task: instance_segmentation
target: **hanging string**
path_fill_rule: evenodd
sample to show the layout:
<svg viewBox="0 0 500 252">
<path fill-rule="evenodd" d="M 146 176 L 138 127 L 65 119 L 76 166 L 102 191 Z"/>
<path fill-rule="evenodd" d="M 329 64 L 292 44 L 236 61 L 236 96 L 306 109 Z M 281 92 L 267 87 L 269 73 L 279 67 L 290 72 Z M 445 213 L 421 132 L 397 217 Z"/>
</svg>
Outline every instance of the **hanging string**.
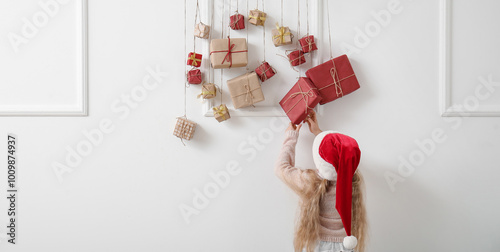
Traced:
<svg viewBox="0 0 500 252">
<path fill-rule="evenodd" d="M 310 35 L 309 34 L 309 0 L 306 0 L 306 23 L 307 21 L 306 29 L 307 33 L 306 33 L 307 35 L 306 36 Z"/>
<path fill-rule="evenodd" d="M 300 19 L 300 0 L 297 0 L 297 33 L 297 37 L 300 38 L 300 30 L 301 26 Z M 301 74 L 301 69 L 300 67 L 296 67 L 298 68 L 298 78 L 300 78 Z M 300 44 L 298 38 L 296 41 L 296 46 L 299 47 L 300 47 Z M 299 56 L 300 58 L 300 55 Z"/>
<path fill-rule="evenodd" d="M 221 39 L 225 38 L 224 37 L 224 25 L 225 7 L 225 0 L 223 0 L 222 6 L 221 23 Z M 220 103 L 222 106 L 223 98 L 223 69 L 221 69 L 220 72 L 220 89 L 219 87 L 220 93 Z M 230 16 L 231 6 L 231 0 L 229 2 L 228 16 Z M 232 29 L 229 29 L 228 35 L 230 35 L 230 30 Z M 229 51 L 229 48 L 228 49 Z"/>
<path fill-rule="evenodd" d="M 186 56 L 185 61 L 187 61 L 187 48 L 186 44 L 187 40 L 187 0 L 185 0 L 184 3 L 184 46 L 184 52 Z M 185 78 L 184 93 L 184 117 L 187 117 L 187 108 L 186 110 L 187 104 L 187 87 L 188 83 L 187 82 L 187 78 Z M 187 71 L 186 66 L 186 62 L 182 63 L 184 64 L 185 72 Z"/>
<path fill-rule="evenodd" d="M 326 1 L 326 6 L 328 26 L 329 41 L 329 45 L 330 59 L 333 59 L 332 46 L 331 32 L 330 21 L 330 14 L 328 1 Z"/>
<path fill-rule="evenodd" d="M 281 0 L 281 26 L 283 26 L 283 0 Z"/>
<path fill-rule="evenodd" d="M 246 25 L 246 37 L 247 49 L 248 51 L 249 38 L 249 34 L 248 29 L 249 31 L 249 25 L 248 21 L 244 21 L 247 22 Z M 246 12 L 249 13 L 249 5 L 248 0 L 246 0 Z M 249 64 L 247 64 L 246 66 L 247 74 L 249 71 Z M 239 0 L 237 0 L 238 3 Z"/>
<path fill-rule="evenodd" d="M 211 27 L 209 33 L 209 44 L 212 39 L 212 32 L 214 29 L 215 28 L 214 23 L 214 1 L 210 1 L 211 3 L 211 14 L 210 25 Z M 210 83 L 214 82 L 213 81 L 211 77 L 212 69 L 211 70 L 211 65 L 209 62 L 208 67 L 208 82 Z"/>
<path fill-rule="evenodd" d="M 256 0 L 256 8 L 255 8 L 257 11 L 259 4 L 259 0 Z"/>
<path fill-rule="evenodd" d="M 196 29 L 196 24 L 198 20 L 199 15 L 201 16 L 200 13 L 199 4 L 199 0 L 197 0 L 196 3 L 196 8 L 195 15 L 194 26 Z M 193 52 L 196 53 L 196 36 L 193 35 Z M 200 18 L 200 23 L 201 21 L 201 17 Z M 192 70 L 194 67 L 193 65 Z"/>
<path fill-rule="evenodd" d="M 265 22 L 263 25 L 263 50 L 264 56 L 263 54 L 264 63 L 266 60 L 266 41 Z M 262 12 L 266 13 L 265 12 L 265 5 L 264 7 L 265 0 L 262 0 Z M 258 0 L 257 0 L 257 4 L 258 4 Z"/>
</svg>

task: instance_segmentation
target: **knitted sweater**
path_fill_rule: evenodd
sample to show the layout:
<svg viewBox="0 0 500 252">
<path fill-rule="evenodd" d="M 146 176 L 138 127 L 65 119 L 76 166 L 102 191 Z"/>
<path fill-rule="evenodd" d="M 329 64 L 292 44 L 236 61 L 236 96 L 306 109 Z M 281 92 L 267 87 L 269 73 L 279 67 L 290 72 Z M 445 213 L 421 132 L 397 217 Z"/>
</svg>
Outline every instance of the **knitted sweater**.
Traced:
<svg viewBox="0 0 500 252">
<path fill-rule="evenodd" d="M 295 148 L 297 143 L 298 135 L 297 131 L 287 131 L 285 139 L 277 162 L 275 168 L 276 175 L 288 186 L 300 196 L 301 196 L 303 190 L 306 182 L 304 171 L 295 167 Z M 336 242 L 342 242 L 347 235 L 346 233 L 339 214 L 335 207 L 336 191 L 335 183 L 331 183 L 323 199 L 320 203 L 320 223 L 319 238 L 321 241 Z"/>
</svg>

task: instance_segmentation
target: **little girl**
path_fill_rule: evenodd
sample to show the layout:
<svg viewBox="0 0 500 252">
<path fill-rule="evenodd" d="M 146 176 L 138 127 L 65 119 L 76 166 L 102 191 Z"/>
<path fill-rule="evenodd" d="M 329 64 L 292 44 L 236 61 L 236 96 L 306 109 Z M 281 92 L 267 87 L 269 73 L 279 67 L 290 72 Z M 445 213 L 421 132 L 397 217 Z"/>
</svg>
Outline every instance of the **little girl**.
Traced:
<svg viewBox="0 0 500 252">
<path fill-rule="evenodd" d="M 360 152 L 357 142 L 351 137 L 331 131 L 321 131 L 317 122 L 316 115 L 313 111 L 305 121 L 308 125 L 311 132 L 316 136 L 313 145 L 313 155 L 316 169 L 302 170 L 295 167 L 295 148 L 302 124 L 296 126 L 291 123 L 286 132 L 286 137 L 275 169 L 276 175 L 295 192 L 300 196 L 300 214 L 295 233 L 294 244 L 295 251 L 301 251 L 305 248 L 307 252 L 313 252 L 316 246 L 320 252 L 328 252 L 351 251 L 356 247 L 356 251 L 364 252 L 367 225 L 366 224 L 366 215 L 363 198 L 363 181 L 360 171 L 356 171 L 360 158 Z"/>
</svg>

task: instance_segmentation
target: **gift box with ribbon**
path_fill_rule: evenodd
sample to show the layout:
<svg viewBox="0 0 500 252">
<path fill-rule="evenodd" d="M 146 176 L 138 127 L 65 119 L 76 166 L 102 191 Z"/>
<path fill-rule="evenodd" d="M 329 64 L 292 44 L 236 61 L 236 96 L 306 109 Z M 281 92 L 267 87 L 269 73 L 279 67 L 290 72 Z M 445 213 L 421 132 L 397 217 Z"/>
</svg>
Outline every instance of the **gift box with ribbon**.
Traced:
<svg viewBox="0 0 500 252">
<path fill-rule="evenodd" d="M 302 50 L 304 53 L 308 53 L 312 51 L 318 50 L 317 45 L 316 47 L 315 39 L 313 35 L 309 35 L 300 39 L 299 42 L 302 48 Z"/>
<path fill-rule="evenodd" d="M 360 86 L 353 69 L 346 54 L 342 56 L 329 60 L 324 63 L 317 66 L 306 71 L 306 76 L 311 79 L 312 82 L 318 90 L 323 99 L 320 102 L 321 105 L 328 103 L 351 93 L 360 88 Z"/>
<path fill-rule="evenodd" d="M 295 50 L 287 54 L 289 61 L 292 66 L 297 66 L 306 63 L 305 57 L 304 56 L 304 52 L 300 50 Z"/>
<path fill-rule="evenodd" d="M 217 88 L 216 88 L 215 84 L 210 83 L 208 84 L 202 84 L 202 90 L 201 94 L 198 95 L 198 98 L 202 97 L 204 99 L 211 99 L 215 97 L 216 97 Z"/>
<path fill-rule="evenodd" d="M 221 104 L 220 106 L 213 107 L 214 116 L 215 118 L 218 122 L 222 122 L 227 120 L 231 118 L 227 107 L 225 104 Z"/>
<path fill-rule="evenodd" d="M 320 95 L 309 78 L 301 77 L 298 81 L 279 103 L 293 124 L 300 124 L 321 100 L 321 96 Z"/>
<path fill-rule="evenodd" d="M 173 135 L 181 139 L 188 140 L 190 140 L 193 136 L 195 131 L 196 125 L 197 124 L 193 122 L 184 117 L 178 117 L 177 120 L 174 131 Z"/>
<path fill-rule="evenodd" d="M 212 67 L 215 69 L 241 67 L 245 67 L 248 62 L 248 52 L 247 43 L 245 38 L 235 38 L 233 39 L 228 37 L 227 39 L 213 39 L 210 44 L 210 54 Z"/>
<path fill-rule="evenodd" d="M 247 73 L 227 81 L 227 84 L 233 103 L 235 109 L 251 106 L 256 103 L 263 101 L 265 99 L 262 91 L 258 76 L 255 72 Z"/>
<path fill-rule="evenodd" d="M 201 84 L 202 82 L 202 75 L 200 70 L 198 69 L 195 69 L 188 71 L 187 76 L 187 80 L 189 84 Z"/>
<path fill-rule="evenodd" d="M 204 39 L 207 39 L 209 36 L 210 30 L 210 26 L 209 26 L 205 24 L 200 22 L 195 25 L 194 34 L 194 36 Z"/>
<path fill-rule="evenodd" d="M 268 62 L 263 62 L 260 66 L 255 69 L 255 72 L 259 77 L 262 83 L 263 82 L 264 82 L 275 75 L 276 73 L 276 71 L 270 66 Z"/>
<path fill-rule="evenodd" d="M 200 67 L 201 66 L 202 56 L 201 54 L 198 54 L 194 52 L 190 52 L 188 55 L 187 65 L 196 67 Z"/>
<path fill-rule="evenodd" d="M 249 18 L 248 16 L 249 23 L 250 23 L 257 26 L 264 26 L 267 16 L 267 14 L 259 10 L 255 9 L 256 10 L 250 10 L 249 13 Z"/>
<path fill-rule="evenodd" d="M 245 23 L 244 16 L 238 13 L 234 14 L 235 15 L 230 16 L 230 28 L 234 30 L 238 30 L 245 29 Z"/>
<path fill-rule="evenodd" d="M 276 25 L 276 29 L 273 29 L 272 32 L 273 37 L 273 42 L 275 46 L 280 46 L 285 45 L 292 44 L 292 40 L 293 36 L 291 32 L 290 31 L 289 27 L 285 27 L 281 26 L 281 28 L 277 22 Z"/>
</svg>

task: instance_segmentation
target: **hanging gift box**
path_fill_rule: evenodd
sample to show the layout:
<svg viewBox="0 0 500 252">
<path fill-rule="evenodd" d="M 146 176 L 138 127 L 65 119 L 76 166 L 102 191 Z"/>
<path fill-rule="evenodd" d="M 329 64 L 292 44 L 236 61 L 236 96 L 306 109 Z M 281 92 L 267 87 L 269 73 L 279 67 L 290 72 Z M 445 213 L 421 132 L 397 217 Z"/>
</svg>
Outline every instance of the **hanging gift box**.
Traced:
<svg viewBox="0 0 500 252">
<path fill-rule="evenodd" d="M 293 124 L 300 124 L 304 120 L 314 107 L 316 107 L 322 98 L 313 84 L 309 78 L 301 77 L 298 81 L 279 103 Z"/>
<path fill-rule="evenodd" d="M 264 26 L 267 16 L 267 14 L 261 11 L 256 9 L 257 10 L 250 10 L 249 13 L 249 19 L 248 17 L 249 23 L 250 23 L 257 26 Z"/>
<path fill-rule="evenodd" d="M 308 35 L 310 36 L 306 36 L 300 39 L 299 42 L 302 48 L 302 50 L 304 53 L 308 53 L 312 51 L 318 50 L 317 45 L 316 47 L 315 39 L 313 35 Z"/>
<path fill-rule="evenodd" d="M 353 69 L 347 56 L 343 55 L 341 56 L 330 60 L 306 71 L 306 76 L 311 79 L 312 82 L 318 90 L 322 97 L 320 104 L 325 104 L 349 94 L 360 88 L 360 86 Z"/>
<path fill-rule="evenodd" d="M 236 13 L 230 17 L 230 28 L 234 30 L 238 30 L 245 29 L 245 23 L 244 16 L 238 13 Z"/>
<path fill-rule="evenodd" d="M 227 85 L 232 99 L 233 103 L 235 109 L 251 106 L 259 102 L 264 101 L 264 97 L 258 77 L 256 73 L 252 72 L 253 73 L 247 73 L 241 76 L 232 79 L 227 81 Z"/>
<path fill-rule="evenodd" d="M 268 62 L 263 62 L 260 66 L 255 69 L 255 72 L 258 76 L 261 81 L 264 82 L 275 75 L 276 73 L 276 71 L 270 66 Z"/>
<path fill-rule="evenodd" d="M 213 107 L 214 116 L 215 118 L 218 122 L 222 122 L 227 120 L 231 118 L 227 106 L 223 104 L 221 104 L 221 105 L 217 107 Z"/>
<path fill-rule="evenodd" d="M 285 27 L 281 26 L 281 28 L 277 22 L 276 25 L 276 29 L 273 29 L 272 32 L 273 38 L 273 42 L 275 46 L 281 46 L 285 45 L 292 44 L 292 40 L 293 36 L 291 32 L 290 31 L 289 27 Z"/>
<path fill-rule="evenodd" d="M 215 84 L 210 83 L 208 84 L 203 84 L 202 86 L 202 90 L 201 94 L 198 95 L 198 98 L 202 97 L 204 99 L 211 99 L 215 97 L 216 97 L 217 88 L 216 88 Z"/>
<path fill-rule="evenodd" d="M 210 26 L 206 25 L 203 23 L 197 23 L 195 26 L 194 32 L 194 36 L 204 39 L 206 39 L 209 37 L 210 31 Z"/>
<path fill-rule="evenodd" d="M 187 76 L 187 80 L 189 84 L 201 84 L 202 82 L 202 74 L 200 70 L 198 69 L 195 69 L 188 71 Z"/>
<path fill-rule="evenodd" d="M 296 50 L 291 52 L 287 54 L 289 61 L 292 66 L 297 66 L 306 63 L 305 57 L 304 56 L 304 52 L 303 52 L 300 50 Z"/>
<path fill-rule="evenodd" d="M 193 52 L 190 52 L 188 55 L 187 65 L 193 66 L 196 67 L 200 67 L 201 65 L 202 56 L 203 55 L 199 54 Z"/>
<path fill-rule="evenodd" d="M 228 37 L 228 39 L 213 39 L 210 44 L 210 54 L 212 67 L 215 69 L 227 68 L 236 67 L 245 67 L 248 63 L 248 52 L 247 43 L 245 38 L 236 38 L 232 39 Z"/>
<path fill-rule="evenodd" d="M 195 131 L 196 125 L 197 124 L 193 122 L 184 117 L 178 117 L 177 120 L 174 131 L 173 135 L 181 139 L 188 140 L 190 140 L 193 136 Z"/>
</svg>

